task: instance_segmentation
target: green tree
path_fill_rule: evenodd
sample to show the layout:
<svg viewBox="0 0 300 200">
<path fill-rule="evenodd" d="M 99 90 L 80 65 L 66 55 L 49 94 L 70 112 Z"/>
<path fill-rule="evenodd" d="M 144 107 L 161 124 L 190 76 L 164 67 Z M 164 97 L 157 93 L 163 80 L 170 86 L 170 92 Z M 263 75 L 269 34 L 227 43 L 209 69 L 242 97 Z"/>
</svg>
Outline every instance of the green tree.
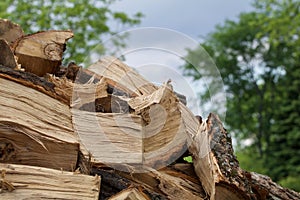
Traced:
<svg viewBox="0 0 300 200">
<path fill-rule="evenodd" d="M 266 165 L 268 168 L 270 175 L 281 183 L 294 189 L 300 191 L 300 114 L 300 97 L 299 93 L 300 89 L 300 15 L 300 1 L 285 0 L 287 1 L 275 1 L 274 3 L 266 2 L 261 3 L 261 9 L 265 8 L 269 10 L 269 17 L 264 17 L 261 21 L 265 24 L 264 29 L 270 36 L 270 42 L 275 48 L 279 49 L 282 56 L 279 64 L 283 66 L 285 74 L 278 82 L 278 94 L 282 97 L 279 105 L 274 111 L 274 118 L 275 122 L 271 129 L 272 134 L 270 139 L 271 141 L 267 149 L 269 155 L 266 159 Z M 280 165 L 277 163 L 283 163 Z"/>
<path fill-rule="evenodd" d="M 300 37 L 300 2 L 295 0 L 259 0 L 254 2 L 254 11 L 240 14 L 237 21 L 228 20 L 222 25 L 217 26 L 215 31 L 209 35 L 202 45 L 214 59 L 222 76 L 227 93 L 227 108 L 226 123 L 229 129 L 239 141 L 247 141 L 247 145 L 241 142 L 239 146 L 241 153 L 246 152 L 250 159 L 260 159 L 260 163 L 253 160 L 249 162 L 244 156 L 241 165 L 247 164 L 248 170 L 258 169 L 261 173 L 265 172 L 275 180 L 289 186 L 288 182 L 294 181 L 290 177 L 299 177 L 300 173 L 300 148 L 300 101 L 299 97 L 300 85 L 300 61 L 299 57 Z M 191 64 L 185 64 L 186 74 L 191 75 L 197 79 L 204 78 Z M 189 56 L 201 62 L 196 50 L 190 50 Z M 204 97 L 207 98 L 207 92 Z M 299 190 L 300 188 L 293 188 Z"/>
<path fill-rule="evenodd" d="M 5 0 L 0 2 L 0 18 L 6 18 L 16 23 L 20 24 L 26 34 L 43 30 L 58 29 L 66 30 L 67 29 L 71 29 L 74 33 L 74 38 L 68 43 L 68 47 L 65 56 L 65 60 L 68 61 L 71 59 L 79 63 L 82 63 L 87 54 L 92 49 L 97 48 L 98 52 L 103 53 L 104 51 L 103 46 L 99 45 L 105 36 L 106 37 L 115 33 L 120 30 L 112 30 L 111 26 L 132 26 L 138 24 L 142 15 L 140 12 L 130 17 L 124 12 L 111 11 L 110 6 L 117 0 L 67 0 L 63 1 L 55 0 Z M 122 42 L 118 41 L 121 46 Z"/>
</svg>

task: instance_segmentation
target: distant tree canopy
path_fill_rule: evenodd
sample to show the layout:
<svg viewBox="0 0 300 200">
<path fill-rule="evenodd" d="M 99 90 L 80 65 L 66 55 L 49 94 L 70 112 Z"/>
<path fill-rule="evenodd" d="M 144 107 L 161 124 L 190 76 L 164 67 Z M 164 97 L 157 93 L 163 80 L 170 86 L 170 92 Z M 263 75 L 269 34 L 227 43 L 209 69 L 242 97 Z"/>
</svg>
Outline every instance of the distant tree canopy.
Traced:
<svg viewBox="0 0 300 200">
<path fill-rule="evenodd" d="M 228 20 L 222 25 L 217 26 L 215 31 L 208 35 L 207 39 L 202 45 L 214 59 L 223 79 L 227 94 L 227 105 L 226 124 L 239 142 L 239 156 L 243 156 L 240 163 L 250 170 L 256 170 L 269 175 L 275 180 L 300 192 L 300 93 L 300 2 L 296 0 L 257 0 L 254 4 L 254 11 L 240 14 L 237 21 Z M 185 64 L 185 73 L 197 79 L 203 78 L 191 64 Z M 197 58 L 197 50 L 190 50 L 189 57 Z M 250 145 L 245 145 L 244 140 L 250 141 Z M 204 97 L 208 95 L 206 90 Z M 201 62 L 198 56 L 199 63 Z"/>
<path fill-rule="evenodd" d="M 83 61 L 87 54 L 92 49 L 97 48 L 98 52 L 102 53 L 106 50 L 99 44 L 102 40 L 104 35 L 111 35 L 120 30 L 113 30 L 110 26 L 115 25 L 116 27 L 121 25 L 126 26 L 132 26 L 139 23 L 142 16 L 140 12 L 130 17 L 124 12 L 111 11 L 110 6 L 117 0 L 33 0 L 5 0 L 0 2 L 0 18 L 6 18 L 16 23 L 20 24 L 26 34 L 38 31 L 54 29 L 71 29 L 75 34 L 74 38 L 69 42 L 65 57 L 65 61 L 73 60 L 79 63 Z M 119 41 L 120 46 L 123 43 Z"/>
</svg>

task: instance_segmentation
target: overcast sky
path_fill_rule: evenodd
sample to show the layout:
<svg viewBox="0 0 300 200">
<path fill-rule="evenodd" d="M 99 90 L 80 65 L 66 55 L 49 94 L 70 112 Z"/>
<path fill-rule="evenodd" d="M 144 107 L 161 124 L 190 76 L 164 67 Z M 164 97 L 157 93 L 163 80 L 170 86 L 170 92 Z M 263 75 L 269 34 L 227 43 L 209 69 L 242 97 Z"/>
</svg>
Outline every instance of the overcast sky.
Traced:
<svg viewBox="0 0 300 200">
<path fill-rule="evenodd" d="M 235 19 L 239 13 L 252 10 L 251 4 L 254 0 L 119 0 L 112 7 L 113 9 L 123 11 L 130 14 L 140 12 L 145 15 L 140 26 L 147 27 L 160 27 L 172 29 L 183 33 L 195 39 L 205 35 L 213 30 L 216 25 L 224 22 L 225 19 Z"/>
<path fill-rule="evenodd" d="M 209 111 L 207 112 L 201 108 L 201 101 L 197 93 L 202 89 L 209 88 L 209 84 L 204 82 L 193 82 L 191 78 L 182 76 L 182 70 L 178 69 L 187 61 L 183 59 L 187 55 L 186 48 L 194 49 L 203 39 L 208 33 L 212 32 L 217 24 L 222 24 L 226 19 L 235 20 L 240 13 L 251 11 L 251 0 L 173 0 L 119 0 L 111 8 L 116 11 L 121 11 L 131 15 L 138 12 L 144 13 L 144 17 L 138 27 L 158 27 L 158 29 L 145 28 L 129 31 L 130 36 L 127 41 L 127 47 L 119 52 L 126 59 L 125 63 L 135 68 L 147 79 L 152 82 L 159 84 L 171 79 L 175 90 L 187 96 L 189 108 L 196 114 L 207 116 Z M 211 93 L 212 105 L 219 105 L 226 102 L 214 102 L 213 92 Z M 112 49 L 109 40 L 106 44 L 106 49 Z M 209 67 L 217 69 L 212 63 Z M 216 113 L 220 116 L 223 117 L 223 113 Z M 124 28 L 120 31 L 128 31 L 128 29 Z"/>
</svg>

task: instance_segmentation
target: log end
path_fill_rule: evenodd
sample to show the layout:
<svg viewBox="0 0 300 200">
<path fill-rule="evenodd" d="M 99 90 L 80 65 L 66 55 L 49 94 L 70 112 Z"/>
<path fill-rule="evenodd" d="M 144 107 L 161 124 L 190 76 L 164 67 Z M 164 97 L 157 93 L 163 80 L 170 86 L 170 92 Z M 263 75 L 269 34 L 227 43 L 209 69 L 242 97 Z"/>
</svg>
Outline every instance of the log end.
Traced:
<svg viewBox="0 0 300 200">
<path fill-rule="evenodd" d="M 39 76 L 43 76 L 47 73 L 54 74 L 59 71 L 62 60 L 63 53 L 65 50 L 67 40 L 73 37 L 73 33 L 70 31 L 46 31 L 42 32 L 39 32 L 19 38 L 14 44 L 13 47 L 15 55 L 18 57 L 18 63 L 22 65 L 23 68 L 27 71 L 35 74 Z"/>
</svg>

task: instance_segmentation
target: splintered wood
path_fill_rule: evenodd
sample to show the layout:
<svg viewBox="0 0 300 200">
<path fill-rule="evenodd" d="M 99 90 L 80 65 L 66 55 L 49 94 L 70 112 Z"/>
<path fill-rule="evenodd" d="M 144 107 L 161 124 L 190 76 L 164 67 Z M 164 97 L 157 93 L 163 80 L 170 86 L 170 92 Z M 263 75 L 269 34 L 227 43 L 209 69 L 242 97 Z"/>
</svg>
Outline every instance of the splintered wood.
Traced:
<svg viewBox="0 0 300 200">
<path fill-rule="evenodd" d="M 130 189 L 125 190 L 110 198 L 108 199 L 111 200 L 125 200 L 123 199 L 130 200 L 149 200 L 149 197 L 148 199 L 147 195 L 140 191 L 134 188 L 130 188 Z"/>
<path fill-rule="evenodd" d="M 79 144 L 76 136 L 73 130 L 71 119 L 71 114 L 68 106 L 63 104 L 58 101 L 31 88 L 0 78 L 0 131 L 1 135 L 0 140 L 0 147 L 1 153 L 0 158 L 1 162 L 35 165 L 57 169 L 72 170 L 76 167 Z"/>
<path fill-rule="evenodd" d="M 196 116 L 187 108 L 185 96 L 175 92 L 169 81 L 159 86 L 149 82 L 128 66 L 114 57 L 106 57 L 85 69 L 71 62 L 67 67 L 61 65 L 65 44 L 74 34 L 70 31 L 46 31 L 25 35 L 19 25 L 0 19 L 0 195 L 0 199 L 74 199 L 147 200 L 151 199 L 192 200 L 220 199 L 245 200 L 275 200 L 300 199 L 299 193 L 279 186 L 268 177 L 241 169 L 233 151 L 231 139 L 217 115 L 211 113 L 206 120 Z M 182 157 L 192 155 L 193 163 L 186 163 Z"/>
<path fill-rule="evenodd" d="M 23 165 L 3 164 L 0 163 L 1 179 L 0 177 L 1 184 L 0 191 L 1 189 L 0 198 L 6 200 L 25 199 L 58 199 L 79 200 L 83 199 L 90 200 L 97 200 L 99 196 L 100 186 L 100 176 L 91 176 L 79 174 L 63 171 L 50 169 Z"/>
</svg>

